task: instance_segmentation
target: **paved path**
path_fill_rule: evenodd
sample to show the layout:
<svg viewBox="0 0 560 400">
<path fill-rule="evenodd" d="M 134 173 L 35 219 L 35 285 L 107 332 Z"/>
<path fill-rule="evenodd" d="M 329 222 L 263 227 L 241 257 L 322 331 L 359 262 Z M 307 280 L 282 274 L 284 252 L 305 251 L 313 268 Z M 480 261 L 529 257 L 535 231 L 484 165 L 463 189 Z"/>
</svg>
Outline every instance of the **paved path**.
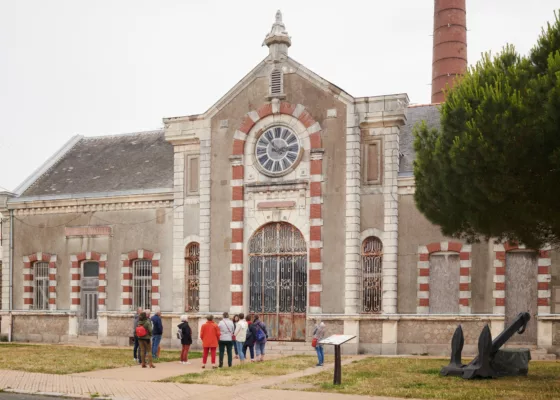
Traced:
<svg viewBox="0 0 560 400">
<path fill-rule="evenodd" d="M 136 367 L 115 369 L 102 371 L 108 375 L 100 377 L 82 376 L 85 374 L 65 375 L 45 374 L 0 370 L 0 389 L 22 393 L 45 394 L 60 396 L 91 398 L 92 394 L 117 400 L 123 399 L 134 400 L 172 399 L 237 400 L 284 400 L 288 397 L 292 400 L 364 400 L 368 399 L 383 400 L 390 399 L 385 397 L 369 397 L 333 394 L 263 389 L 266 387 L 279 385 L 292 379 L 315 374 L 325 370 L 332 370 L 334 365 L 330 364 L 322 368 L 310 368 L 287 375 L 270 377 L 234 386 L 217 386 L 211 385 L 167 383 L 146 381 L 146 377 L 141 374 L 150 370 Z M 151 372 L 153 373 L 159 369 L 170 372 L 179 370 L 179 374 L 188 373 L 191 366 L 176 365 L 167 367 L 166 363 L 160 363 Z M 342 361 L 346 364 L 363 357 L 358 356 Z M 192 360 L 197 362 L 198 368 L 193 364 L 192 368 L 200 372 L 200 360 Z M 130 374 L 136 374 L 137 380 L 130 379 Z"/>
<path fill-rule="evenodd" d="M 190 373 L 198 373 L 202 372 L 202 358 L 190 360 L 191 365 L 184 365 L 177 362 L 156 363 L 154 369 L 146 368 L 142 368 L 139 366 L 124 367 L 120 368 L 100 370 L 81 373 L 71 375 L 71 376 L 108 379 L 131 381 L 159 381 L 167 378 Z M 283 356 L 278 355 L 269 355 L 266 360 L 276 359 Z M 239 365 L 239 360 L 233 359 L 233 366 Z M 207 369 L 211 368 L 210 360 L 208 360 Z M 228 360 L 224 360 L 226 365 Z"/>
</svg>

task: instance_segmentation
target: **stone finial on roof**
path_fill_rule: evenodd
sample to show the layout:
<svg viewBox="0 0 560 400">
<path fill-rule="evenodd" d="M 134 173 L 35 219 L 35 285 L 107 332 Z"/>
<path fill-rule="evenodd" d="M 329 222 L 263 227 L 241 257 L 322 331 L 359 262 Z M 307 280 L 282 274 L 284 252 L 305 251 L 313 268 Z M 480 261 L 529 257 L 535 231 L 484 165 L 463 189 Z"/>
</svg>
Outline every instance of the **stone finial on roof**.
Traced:
<svg viewBox="0 0 560 400">
<path fill-rule="evenodd" d="M 280 10 L 278 10 L 275 17 L 275 22 L 272 26 L 271 31 L 267 35 L 264 40 L 263 45 L 267 45 L 270 49 L 270 53 L 276 60 L 281 53 L 287 55 L 287 48 L 291 46 L 291 39 L 282 20 L 282 14 Z"/>
</svg>

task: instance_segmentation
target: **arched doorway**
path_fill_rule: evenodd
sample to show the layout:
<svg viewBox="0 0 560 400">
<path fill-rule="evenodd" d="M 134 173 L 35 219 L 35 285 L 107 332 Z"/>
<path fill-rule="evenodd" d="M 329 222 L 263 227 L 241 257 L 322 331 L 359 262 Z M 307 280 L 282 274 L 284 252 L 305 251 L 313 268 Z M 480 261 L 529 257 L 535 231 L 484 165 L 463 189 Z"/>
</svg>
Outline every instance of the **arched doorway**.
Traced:
<svg viewBox="0 0 560 400">
<path fill-rule="evenodd" d="M 249 308 L 251 314 L 258 314 L 267 325 L 270 340 L 292 340 L 305 341 L 307 291 L 307 250 L 305 241 L 300 231 L 291 224 L 279 222 L 265 225 L 254 234 L 249 243 L 249 273 L 250 295 Z"/>
</svg>

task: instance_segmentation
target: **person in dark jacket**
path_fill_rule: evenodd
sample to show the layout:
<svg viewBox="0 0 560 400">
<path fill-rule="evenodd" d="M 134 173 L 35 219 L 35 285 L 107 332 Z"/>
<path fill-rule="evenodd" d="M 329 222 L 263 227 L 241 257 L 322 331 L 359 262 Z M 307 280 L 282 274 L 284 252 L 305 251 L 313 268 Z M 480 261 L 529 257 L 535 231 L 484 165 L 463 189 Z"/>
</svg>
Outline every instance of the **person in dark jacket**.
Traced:
<svg viewBox="0 0 560 400">
<path fill-rule="evenodd" d="M 155 360 L 158 358 L 158 350 L 162 337 L 163 331 L 163 327 L 161 319 L 161 312 L 158 306 L 154 310 L 154 315 L 150 318 L 153 325 L 152 338 L 152 356 Z"/>
<path fill-rule="evenodd" d="M 143 311 L 141 307 L 138 307 L 135 316 L 134 314 L 133 328 L 134 346 L 133 351 L 134 361 L 141 363 L 141 358 L 138 353 L 139 345 L 138 338 L 135 331 L 137 326 L 138 326 L 138 322 L 140 313 Z"/>
<path fill-rule="evenodd" d="M 255 336 L 255 345 L 256 343 L 255 349 L 257 360 L 261 362 L 264 361 L 265 353 L 265 349 L 266 343 L 268 336 L 266 325 L 260 320 L 258 315 L 254 315 L 253 324 L 250 326 L 254 328 Z M 263 337 L 259 340 L 259 336 Z"/>
<path fill-rule="evenodd" d="M 251 362 L 254 362 L 254 347 L 256 334 L 254 325 L 252 327 L 251 320 L 249 313 L 246 317 L 246 319 L 248 326 L 246 337 L 246 339 L 243 346 L 243 350 L 245 357 L 245 359 L 247 359 L 246 354 L 248 348 L 250 351 L 250 356 Z"/>
<path fill-rule="evenodd" d="M 153 364 L 152 357 L 150 350 L 150 342 L 152 335 L 152 325 L 148 319 L 145 312 L 142 312 L 139 317 L 138 326 L 136 328 L 143 327 L 145 331 L 145 335 L 141 335 L 138 333 L 138 329 L 136 330 L 140 346 L 140 355 L 142 364 L 142 368 L 146 368 L 146 357 L 150 368 L 156 368 Z"/>
<path fill-rule="evenodd" d="M 180 338 L 182 349 L 180 359 L 180 363 L 188 365 L 191 363 L 188 360 L 188 354 L 190 347 L 192 343 L 192 331 L 188 323 L 188 315 L 181 315 L 181 322 L 178 326 L 178 337 L 180 331 Z"/>
</svg>

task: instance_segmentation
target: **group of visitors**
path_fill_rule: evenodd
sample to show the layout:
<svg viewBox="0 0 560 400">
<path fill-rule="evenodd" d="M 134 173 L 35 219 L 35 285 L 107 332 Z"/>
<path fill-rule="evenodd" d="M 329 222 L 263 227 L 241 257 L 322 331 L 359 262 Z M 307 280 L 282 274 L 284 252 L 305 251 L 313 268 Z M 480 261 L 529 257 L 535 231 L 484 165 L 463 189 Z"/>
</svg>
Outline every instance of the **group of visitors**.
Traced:
<svg viewBox="0 0 560 400">
<path fill-rule="evenodd" d="M 207 315 L 207 322 L 201 327 L 200 336 L 203 346 L 202 368 L 206 368 L 209 353 L 210 354 L 212 367 L 216 369 L 216 351 L 219 350 L 219 367 L 222 368 L 225 354 L 227 353 L 228 368 L 232 366 L 233 357 L 233 353 L 232 349 L 235 349 L 235 358 L 240 360 L 241 364 L 245 362 L 247 358 L 247 349 L 249 349 L 251 362 L 255 362 L 255 352 L 256 354 L 256 361 L 264 361 L 266 341 L 268 337 L 268 333 L 265 324 L 260 320 L 258 315 L 254 315 L 252 323 L 249 315 L 246 316 L 242 313 L 236 314 L 232 321 L 229 317 L 229 313 L 224 312 L 222 320 L 217 325 L 213 320 L 213 315 Z"/>
<path fill-rule="evenodd" d="M 134 348 L 133 353 L 135 362 L 141 364 L 143 368 L 147 367 L 146 362 L 150 368 L 156 368 L 153 364 L 153 359 L 159 358 L 161 340 L 163 333 L 163 325 L 161 319 L 161 312 L 158 306 L 154 308 L 154 315 L 150 317 L 151 310 L 143 310 L 139 307 L 134 317 L 133 329 L 134 343 Z"/>
<path fill-rule="evenodd" d="M 227 363 L 230 368 L 233 362 L 233 355 L 243 363 L 247 360 L 247 350 L 249 350 L 250 361 L 264 362 L 266 344 L 268 336 L 266 325 L 260 320 L 258 315 L 254 315 L 252 322 L 250 316 L 242 313 L 234 315 L 233 319 L 229 319 L 229 313 L 224 312 L 222 320 L 216 325 L 213 315 L 208 315 L 206 323 L 202 325 L 200 332 L 203 347 L 202 368 L 206 368 L 208 358 L 210 354 L 212 368 L 216 368 L 216 353 L 219 352 L 219 367 L 222 368 L 225 354 L 227 353 Z M 134 318 L 134 326 L 133 330 L 134 340 L 134 360 L 142 365 L 142 368 L 155 368 L 153 360 L 159 358 L 160 344 L 163 332 L 160 308 L 154 308 L 154 315 L 150 317 L 151 311 L 138 308 Z M 177 327 L 177 337 L 180 341 L 182 346 L 180 364 L 191 364 L 188 360 L 188 354 L 193 341 L 191 328 L 188 323 L 188 315 L 182 315 L 180 323 Z M 318 362 L 317 366 L 322 366 L 324 361 L 323 345 L 319 342 L 325 337 L 325 325 L 322 321 L 314 327 L 312 347 L 317 351 Z"/>
</svg>

